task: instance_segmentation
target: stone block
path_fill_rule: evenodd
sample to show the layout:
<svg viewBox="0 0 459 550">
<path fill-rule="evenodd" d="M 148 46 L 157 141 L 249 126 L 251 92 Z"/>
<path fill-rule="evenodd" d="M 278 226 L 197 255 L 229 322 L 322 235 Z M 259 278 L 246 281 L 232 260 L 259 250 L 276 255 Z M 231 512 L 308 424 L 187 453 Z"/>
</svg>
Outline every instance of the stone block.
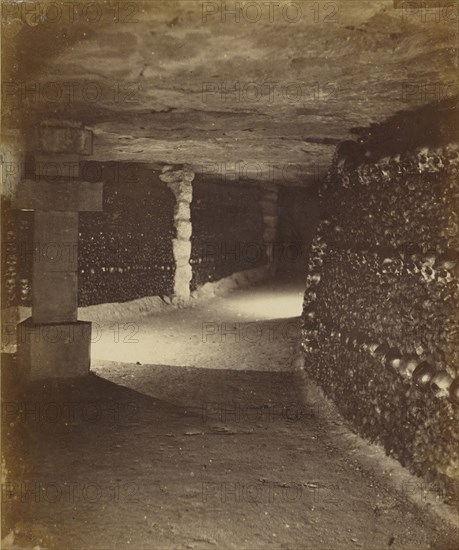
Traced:
<svg viewBox="0 0 459 550">
<path fill-rule="evenodd" d="M 174 295 L 183 298 L 189 298 L 190 294 L 190 290 L 189 286 L 192 278 L 192 269 L 190 264 L 182 266 L 176 268 L 175 276 L 174 281 Z"/>
<path fill-rule="evenodd" d="M 15 197 L 17 187 L 24 176 L 25 154 L 20 149 L 19 142 L 16 146 L 14 143 L 5 143 L 6 136 L 2 135 L 2 149 L 1 153 L 2 157 L 1 169 L 2 195 L 11 200 Z"/>
<path fill-rule="evenodd" d="M 192 276 L 192 269 L 191 265 L 187 264 L 187 265 L 180 266 L 176 268 L 174 279 L 176 283 L 183 282 L 187 283 L 188 285 L 191 280 Z"/>
<path fill-rule="evenodd" d="M 44 324 L 33 322 L 30 317 L 17 326 L 17 351 L 20 374 L 31 380 L 51 378 L 71 378 L 84 376 L 89 373 L 90 364 L 91 322 L 78 321 L 70 323 Z"/>
<path fill-rule="evenodd" d="M 92 155 L 93 149 L 93 134 L 91 130 L 84 128 L 82 124 L 63 121 L 51 121 L 40 124 L 36 129 L 32 148 L 40 152 L 53 153 L 66 153 L 82 155 Z"/>
<path fill-rule="evenodd" d="M 42 272 L 34 266 L 32 285 L 32 318 L 35 323 L 53 323 L 72 322 L 77 320 L 78 295 L 77 276 L 77 272 Z"/>
<path fill-rule="evenodd" d="M 180 220 L 175 222 L 177 234 L 177 238 L 181 240 L 188 240 L 191 238 L 192 232 L 192 226 L 190 221 L 186 221 Z"/>
<path fill-rule="evenodd" d="M 62 180 L 62 178 L 67 178 L 74 181 L 79 179 L 80 175 L 80 156 L 76 154 L 55 154 L 51 155 L 47 154 L 34 154 L 36 180 L 51 182 Z"/>
<path fill-rule="evenodd" d="M 176 220 L 180 220 L 189 221 L 191 217 L 191 212 L 189 203 L 185 201 L 181 200 L 176 203 L 176 204 L 174 212 L 174 219 Z"/>
<path fill-rule="evenodd" d="M 190 170 L 184 169 L 169 169 L 167 166 L 159 176 L 162 181 L 168 184 L 182 183 L 186 183 L 191 184 L 195 176 L 194 172 Z"/>
<path fill-rule="evenodd" d="M 192 200 L 192 186 L 190 185 L 188 186 L 182 186 L 178 195 L 178 199 L 181 201 L 188 202 L 186 203 L 191 204 Z"/>
<path fill-rule="evenodd" d="M 36 211 L 34 214 L 34 239 L 33 243 L 34 253 L 34 269 L 38 272 L 67 272 L 69 271 L 76 272 L 78 267 L 78 213 L 74 212 L 50 212 Z"/>
<path fill-rule="evenodd" d="M 48 181 L 42 181 L 24 180 L 18 185 L 17 192 L 13 205 L 14 208 L 19 209 L 47 211 L 102 211 L 103 189 L 103 182 L 87 182 L 62 179 L 54 182 Z"/>
<path fill-rule="evenodd" d="M 172 243 L 173 247 L 173 253 L 175 262 L 177 266 L 185 265 L 189 263 L 189 261 L 191 254 L 191 242 L 188 240 L 173 239 Z"/>
<path fill-rule="evenodd" d="M 189 204 L 192 202 L 192 187 L 191 183 L 185 182 L 173 182 L 168 184 L 169 189 L 173 192 L 175 197 L 177 201 L 181 201 L 185 202 Z"/>
</svg>

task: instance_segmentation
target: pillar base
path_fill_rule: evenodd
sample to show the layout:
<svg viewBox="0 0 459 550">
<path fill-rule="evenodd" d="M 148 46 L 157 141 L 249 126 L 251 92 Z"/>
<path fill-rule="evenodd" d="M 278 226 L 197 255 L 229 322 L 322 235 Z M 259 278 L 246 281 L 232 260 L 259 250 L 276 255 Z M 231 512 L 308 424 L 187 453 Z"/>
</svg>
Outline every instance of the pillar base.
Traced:
<svg viewBox="0 0 459 550">
<path fill-rule="evenodd" d="M 47 324 L 33 322 L 31 317 L 17 325 L 17 346 L 18 364 L 21 375 L 30 380 L 53 378 L 72 378 L 85 376 L 89 373 L 90 363 L 91 323 L 82 321 Z"/>
</svg>

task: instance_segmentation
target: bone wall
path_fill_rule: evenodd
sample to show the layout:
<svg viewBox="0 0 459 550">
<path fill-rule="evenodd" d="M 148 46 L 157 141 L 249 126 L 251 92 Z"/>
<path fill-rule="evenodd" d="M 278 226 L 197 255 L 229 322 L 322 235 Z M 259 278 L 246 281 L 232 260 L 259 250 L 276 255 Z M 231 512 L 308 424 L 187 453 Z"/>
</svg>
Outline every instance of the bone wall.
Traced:
<svg viewBox="0 0 459 550">
<path fill-rule="evenodd" d="M 305 369 L 362 435 L 383 445 L 388 453 L 415 472 L 449 487 L 459 476 L 458 442 L 459 438 L 459 359 L 457 314 L 459 303 L 457 254 L 459 241 L 457 204 L 459 197 L 458 173 L 459 165 L 459 141 L 437 144 L 382 156 L 368 149 L 356 157 L 357 144 L 338 151 L 332 167 L 320 190 L 322 215 L 311 251 L 304 302 L 302 346 L 305 358 Z"/>
</svg>

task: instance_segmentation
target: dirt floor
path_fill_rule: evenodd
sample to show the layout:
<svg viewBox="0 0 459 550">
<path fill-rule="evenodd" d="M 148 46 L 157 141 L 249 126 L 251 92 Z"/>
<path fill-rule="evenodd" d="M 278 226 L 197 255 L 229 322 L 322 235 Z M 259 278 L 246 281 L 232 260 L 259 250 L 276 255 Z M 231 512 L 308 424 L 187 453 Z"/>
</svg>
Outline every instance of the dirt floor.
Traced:
<svg viewBox="0 0 459 550">
<path fill-rule="evenodd" d="M 68 384 L 37 383 L 26 388 L 16 383 L 14 357 L 7 355 L 2 368 L 4 397 L 2 423 L 6 462 L 2 490 L 4 548 L 75 550 L 245 549 L 249 550 L 364 549 L 459 549 L 458 531 L 453 525 L 453 507 L 373 446 L 363 442 L 352 434 L 319 396 L 305 390 L 303 377 L 291 367 L 297 341 L 302 290 L 294 286 L 241 291 L 196 306 L 143 320 L 141 326 L 99 325 L 93 346 L 94 361 L 90 377 Z"/>
</svg>

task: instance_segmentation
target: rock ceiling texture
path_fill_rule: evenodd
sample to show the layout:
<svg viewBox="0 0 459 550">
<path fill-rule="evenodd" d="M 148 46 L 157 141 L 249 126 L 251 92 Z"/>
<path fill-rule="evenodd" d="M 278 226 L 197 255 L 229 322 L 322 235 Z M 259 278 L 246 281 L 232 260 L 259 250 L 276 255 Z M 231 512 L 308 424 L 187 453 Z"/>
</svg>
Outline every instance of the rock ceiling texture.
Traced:
<svg viewBox="0 0 459 550">
<path fill-rule="evenodd" d="M 116 15 L 113 0 L 98 3 L 97 11 L 53 12 L 51 8 L 35 18 L 11 15 L 2 37 L 8 41 L 3 67 L 3 81 L 8 83 L 4 121 L 11 129 L 34 124 L 37 120 L 63 118 L 84 122 L 95 131 L 94 159 L 143 162 L 155 166 L 178 163 L 191 165 L 197 172 L 231 175 L 232 170 L 250 178 L 278 180 L 287 184 L 306 184 L 328 168 L 337 142 L 352 137 L 351 129 L 382 121 L 395 113 L 458 94 L 458 28 L 457 11 L 443 9 L 431 14 L 394 8 L 394 0 L 363 0 L 275 2 L 239 2 L 239 21 L 230 13 L 224 16 L 223 9 L 234 10 L 235 1 L 218 2 L 159 0 L 117 3 L 120 10 Z"/>
</svg>

